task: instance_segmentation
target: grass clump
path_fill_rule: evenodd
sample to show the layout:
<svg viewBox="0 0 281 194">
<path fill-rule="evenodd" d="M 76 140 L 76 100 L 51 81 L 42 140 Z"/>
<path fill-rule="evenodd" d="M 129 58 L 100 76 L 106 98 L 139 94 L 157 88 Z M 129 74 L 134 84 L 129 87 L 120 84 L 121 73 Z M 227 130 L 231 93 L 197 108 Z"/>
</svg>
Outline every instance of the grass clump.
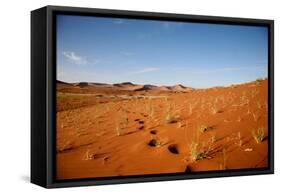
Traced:
<svg viewBox="0 0 281 194">
<path fill-rule="evenodd" d="M 178 122 L 177 127 L 180 128 L 184 127 L 184 124 L 182 122 Z"/>
<path fill-rule="evenodd" d="M 214 114 L 220 113 L 224 112 L 219 108 L 217 107 L 213 107 L 212 110 L 213 115 Z"/>
<path fill-rule="evenodd" d="M 241 137 L 241 133 L 239 132 L 238 131 L 237 137 L 238 141 L 238 145 L 241 147 L 243 145 L 243 141 Z"/>
<path fill-rule="evenodd" d="M 122 134 L 122 130 L 119 124 L 116 124 L 116 128 L 117 136 L 121 136 Z"/>
<path fill-rule="evenodd" d="M 171 123 L 176 123 L 178 119 L 177 118 L 177 117 L 173 115 L 169 112 L 166 114 L 165 120 L 167 121 L 165 122 L 170 124 Z"/>
<path fill-rule="evenodd" d="M 257 114 L 253 113 L 252 114 L 253 118 L 256 123 L 259 118 Z"/>
<path fill-rule="evenodd" d="M 189 154 L 190 158 L 190 160 L 194 162 L 194 161 L 201 160 L 208 157 L 209 152 L 210 151 L 206 149 L 206 150 L 202 148 L 200 144 L 196 142 L 192 142 L 190 146 Z"/>
<path fill-rule="evenodd" d="M 166 123 L 170 124 L 171 123 L 176 123 L 178 121 L 178 117 L 176 116 L 174 116 L 176 115 L 172 113 L 173 111 L 171 110 L 173 110 L 172 105 L 173 104 L 169 103 L 167 111 L 165 118 Z M 173 105 L 174 108 L 176 106 L 174 105 Z"/>
<path fill-rule="evenodd" d="M 212 135 L 211 138 L 211 143 L 215 143 L 217 140 L 216 135 Z"/>
<path fill-rule="evenodd" d="M 153 135 L 148 143 L 149 146 L 154 147 L 161 147 L 163 144 L 163 142 L 159 140 L 156 136 L 154 137 Z"/>
<path fill-rule="evenodd" d="M 264 127 L 260 127 L 262 128 L 258 128 L 257 130 L 252 130 L 252 133 L 253 137 L 257 143 L 261 143 L 265 138 L 265 129 Z"/>
<path fill-rule="evenodd" d="M 202 133 L 206 132 L 209 128 L 210 129 L 211 128 L 204 124 L 198 126 L 198 131 Z"/>
</svg>

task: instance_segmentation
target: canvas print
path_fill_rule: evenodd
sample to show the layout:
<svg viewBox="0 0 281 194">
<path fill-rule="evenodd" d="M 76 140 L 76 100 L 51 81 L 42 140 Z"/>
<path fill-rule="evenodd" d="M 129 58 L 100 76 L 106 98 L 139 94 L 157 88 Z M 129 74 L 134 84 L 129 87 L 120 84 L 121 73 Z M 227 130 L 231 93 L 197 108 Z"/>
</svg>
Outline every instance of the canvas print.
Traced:
<svg viewBox="0 0 281 194">
<path fill-rule="evenodd" d="M 255 26 L 168 21 L 85 16 L 56 15 L 56 61 L 57 65 L 56 86 L 56 180 L 147 175 L 158 175 L 170 173 L 186 173 L 267 168 L 268 166 L 268 27 Z"/>
</svg>

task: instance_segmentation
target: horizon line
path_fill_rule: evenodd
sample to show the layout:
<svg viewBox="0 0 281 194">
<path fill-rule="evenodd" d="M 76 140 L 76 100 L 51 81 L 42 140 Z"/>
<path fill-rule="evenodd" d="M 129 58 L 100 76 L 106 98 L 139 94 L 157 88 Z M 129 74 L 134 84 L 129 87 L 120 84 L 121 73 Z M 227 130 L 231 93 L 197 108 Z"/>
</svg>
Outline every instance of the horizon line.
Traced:
<svg viewBox="0 0 281 194">
<path fill-rule="evenodd" d="M 241 82 L 232 83 L 227 85 L 218 85 L 206 87 L 200 87 L 186 86 L 186 85 L 181 83 L 177 83 L 172 85 L 161 84 L 147 84 L 135 83 L 128 81 L 123 82 L 107 83 L 102 82 L 88 81 L 84 81 L 72 82 L 64 81 L 57 79 L 55 80 L 58 81 L 68 84 L 85 83 L 105 84 L 111 85 L 118 84 L 130 83 L 136 85 L 151 85 L 159 87 L 163 86 L 168 87 L 179 85 L 181 85 L 188 88 L 199 89 L 204 89 L 218 87 L 227 87 L 233 85 L 238 85 L 242 84 L 249 83 L 259 80 L 259 79 L 266 80 L 268 79 L 268 76 L 264 77 L 259 77 L 254 80 Z"/>
</svg>

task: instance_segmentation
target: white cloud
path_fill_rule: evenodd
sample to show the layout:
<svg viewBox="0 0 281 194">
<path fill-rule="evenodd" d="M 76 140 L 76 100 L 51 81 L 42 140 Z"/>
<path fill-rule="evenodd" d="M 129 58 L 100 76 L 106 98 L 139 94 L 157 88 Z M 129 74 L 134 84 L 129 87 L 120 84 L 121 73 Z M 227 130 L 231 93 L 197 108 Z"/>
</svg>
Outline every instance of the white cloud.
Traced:
<svg viewBox="0 0 281 194">
<path fill-rule="evenodd" d="M 74 52 L 70 51 L 64 51 L 63 54 L 69 61 L 75 64 L 81 65 L 82 64 L 87 64 L 88 62 L 86 59 L 86 58 L 79 56 Z"/>
<path fill-rule="evenodd" d="M 145 68 L 131 73 L 134 74 L 139 74 L 153 72 L 161 70 L 158 68 L 152 67 L 148 67 L 150 68 Z"/>
</svg>

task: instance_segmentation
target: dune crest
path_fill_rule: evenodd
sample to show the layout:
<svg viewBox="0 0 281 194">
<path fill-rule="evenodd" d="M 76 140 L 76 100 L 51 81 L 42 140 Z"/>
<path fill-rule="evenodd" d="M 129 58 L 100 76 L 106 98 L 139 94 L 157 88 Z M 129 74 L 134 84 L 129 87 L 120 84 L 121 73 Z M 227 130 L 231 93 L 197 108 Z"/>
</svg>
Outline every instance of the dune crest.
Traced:
<svg viewBox="0 0 281 194">
<path fill-rule="evenodd" d="M 90 89 L 91 88 L 102 88 L 102 87 L 106 88 L 110 88 L 113 90 L 141 91 L 149 91 L 147 90 L 154 91 L 158 91 L 177 92 L 187 92 L 193 90 L 194 90 L 194 88 L 183 86 L 182 84 L 178 84 L 173 86 L 159 86 L 148 84 L 143 85 L 139 84 L 135 84 L 130 82 L 117 83 L 113 84 L 99 83 L 84 82 L 74 83 L 69 83 L 57 80 L 57 84 L 59 85 L 63 85 L 66 84 L 70 86 L 87 87 Z"/>
</svg>

